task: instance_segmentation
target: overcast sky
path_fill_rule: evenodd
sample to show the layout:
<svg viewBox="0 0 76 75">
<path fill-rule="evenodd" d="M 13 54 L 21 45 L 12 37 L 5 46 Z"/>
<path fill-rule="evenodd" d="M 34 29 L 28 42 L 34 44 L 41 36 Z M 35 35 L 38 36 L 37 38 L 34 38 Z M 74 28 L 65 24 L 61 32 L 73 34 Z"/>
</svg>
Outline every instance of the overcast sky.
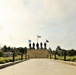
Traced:
<svg viewBox="0 0 76 75">
<path fill-rule="evenodd" d="M 18 47 L 23 47 L 27 46 L 28 48 L 28 39 L 33 40 L 31 41 L 37 43 L 37 35 L 39 35 L 42 37 L 39 40 L 39 42 L 45 42 L 45 39 L 47 39 L 49 40 L 48 47 L 51 47 L 53 49 L 57 49 L 55 48 L 59 45 L 62 47 L 60 48 L 69 49 L 74 49 L 72 48 L 76 49 L 76 0 L 0 0 L 0 43 L 1 45 L 5 45 L 15 47 L 13 46 Z"/>
</svg>

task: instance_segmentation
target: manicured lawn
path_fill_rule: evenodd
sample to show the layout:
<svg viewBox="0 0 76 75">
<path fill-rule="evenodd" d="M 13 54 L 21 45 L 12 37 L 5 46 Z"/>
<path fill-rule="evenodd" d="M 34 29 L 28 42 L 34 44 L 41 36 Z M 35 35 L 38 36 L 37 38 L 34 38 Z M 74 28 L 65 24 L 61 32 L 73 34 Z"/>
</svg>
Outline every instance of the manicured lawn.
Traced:
<svg viewBox="0 0 76 75">
<path fill-rule="evenodd" d="M 66 61 L 69 61 L 76 62 L 76 56 L 66 56 Z M 56 54 L 56 58 L 59 60 L 64 60 L 64 57 L 62 56 L 57 56 Z M 54 59 L 54 55 L 52 55 L 52 59 Z"/>
<path fill-rule="evenodd" d="M 8 62 L 12 62 L 12 59 L 14 58 L 10 57 L 0 57 L 0 64 L 3 64 Z M 21 56 L 19 55 L 15 57 L 15 61 L 21 60 Z M 25 55 L 24 54 L 23 59 L 25 59 Z"/>
</svg>

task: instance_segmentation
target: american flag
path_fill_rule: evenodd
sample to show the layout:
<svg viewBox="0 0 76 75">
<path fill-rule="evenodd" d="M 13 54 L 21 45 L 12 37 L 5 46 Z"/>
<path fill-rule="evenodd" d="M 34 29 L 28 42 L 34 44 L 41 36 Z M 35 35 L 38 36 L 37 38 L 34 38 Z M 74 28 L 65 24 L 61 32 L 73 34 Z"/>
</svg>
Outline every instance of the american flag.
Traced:
<svg viewBox="0 0 76 75">
<path fill-rule="evenodd" d="M 37 38 L 41 38 L 41 36 L 37 35 Z"/>
</svg>

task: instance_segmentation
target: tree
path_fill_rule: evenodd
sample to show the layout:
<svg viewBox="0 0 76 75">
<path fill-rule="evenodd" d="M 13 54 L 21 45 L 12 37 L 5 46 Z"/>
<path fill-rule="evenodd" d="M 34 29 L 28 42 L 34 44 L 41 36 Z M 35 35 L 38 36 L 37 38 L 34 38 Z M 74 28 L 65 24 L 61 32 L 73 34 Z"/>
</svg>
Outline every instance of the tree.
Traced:
<svg viewBox="0 0 76 75">
<path fill-rule="evenodd" d="M 67 50 L 67 55 L 70 56 L 74 56 L 75 54 L 75 50 L 73 49 L 69 50 Z"/>
<path fill-rule="evenodd" d="M 12 49 L 9 45 L 9 47 L 7 47 L 7 51 L 10 52 L 12 52 L 13 48 Z"/>
<path fill-rule="evenodd" d="M 7 46 L 5 44 L 1 50 L 4 52 L 7 52 Z"/>
<path fill-rule="evenodd" d="M 52 50 L 49 46 L 49 54 L 53 53 L 52 52 Z"/>
<path fill-rule="evenodd" d="M 56 51 L 56 53 L 60 56 L 62 50 L 60 46 L 57 46 Z"/>
<path fill-rule="evenodd" d="M 0 50 L 0 57 L 3 57 L 3 52 L 4 51 Z"/>
<path fill-rule="evenodd" d="M 13 47 L 15 48 L 8 46 L 8 47 L 5 45 L 0 49 L 4 52 L 13 52 L 14 50 L 15 56 L 17 55 L 26 54 L 27 52 L 27 48 L 26 47 L 22 48 L 24 47 L 17 47 L 19 48 Z"/>
<path fill-rule="evenodd" d="M 75 56 L 76 54 L 76 49 L 75 51 Z"/>
<path fill-rule="evenodd" d="M 60 46 L 57 46 L 56 50 L 62 50 Z"/>
<path fill-rule="evenodd" d="M 24 52 L 26 55 L 27 51 L 27 47 L 24 48 Z"/>
<path fill-rule="evenodd" d="M 54 59 L 56 59 L 56 54 L 57 54 L 55 50 L 52 51 L 52 52 L 54 56 Z"/>
<path fill-rule="evenodd" d="M 60 51 L 60 56 L 64 56 L 65 50 L 63 48 L 61 52 Z"/>
</svg>

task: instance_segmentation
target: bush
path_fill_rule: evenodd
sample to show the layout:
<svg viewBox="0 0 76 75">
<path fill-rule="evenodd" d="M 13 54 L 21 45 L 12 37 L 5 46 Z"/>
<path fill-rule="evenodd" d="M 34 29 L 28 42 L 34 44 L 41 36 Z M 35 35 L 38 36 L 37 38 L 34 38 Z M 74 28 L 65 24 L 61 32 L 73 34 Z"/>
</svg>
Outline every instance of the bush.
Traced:
<svg viewBox="0 0 76 75">
<path fill-rule="evenodd" d="M 70 56 L 74 56 L 75 54 L 75 50 L 67 50 L 67 55 Z"/>
<path fill-rule="evenodd" d="M 76 61 L 76 60 L 74 61 L 75 63 Z"/>
<path fill-rule="evenodd" d="M 5 58 L 4 60 L 7 62 L 11 62 L 12 60 L 12 58 Z"/>
<path fill-rule="evenodd" d="M 70 58 L 66 58 L 66 61 L 71 61 L 71 59 Z"/>
<path fill-rule="evenodd" d="M 0 64 L 4 64 L 6 61 L 2 59 L 0 60 Z"/>
<path fill-rule="evenodd" d="M 75 61 L 75 58 L 71 58 L 71 61 Z"/>
<path fill-rule="evenodd" d="M 21 58 L 15 58 L 15 61 L 21 60 Z"/>
</svg>

